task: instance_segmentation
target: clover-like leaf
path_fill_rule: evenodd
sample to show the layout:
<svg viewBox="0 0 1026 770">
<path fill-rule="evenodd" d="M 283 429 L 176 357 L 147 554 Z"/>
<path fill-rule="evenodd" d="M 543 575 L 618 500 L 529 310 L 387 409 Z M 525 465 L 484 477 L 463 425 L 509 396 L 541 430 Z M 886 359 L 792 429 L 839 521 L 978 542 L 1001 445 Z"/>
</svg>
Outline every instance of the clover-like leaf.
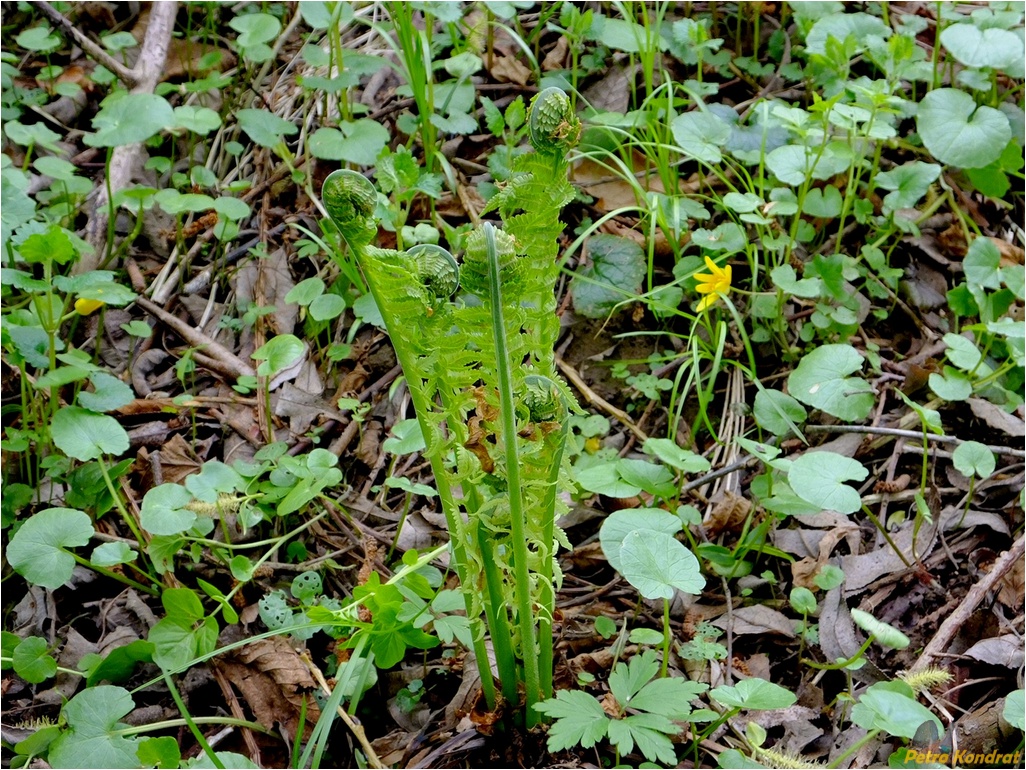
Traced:
<svg viewBox="0 0 1026 770">
<path fill-rule="evenodd" d="M 828 451 L 810 451 L 793 460 L 788 470 L 788 482 L 794 492 L 804 500 L 827 510 L 848 514 L 859 510 L 862 504 L 859 492 L 843 482 L 851 480 L 862 481 L 868 476 L 868 471 L 859 461 Z"/>
<path fill-rule="evenodd" d="M 67 455 L 83 462 L 96 459 L 105 454 L 120 455 L 129 449 L 129 441 L 127 433 L 117 420 L 107 415 L 101 415 L 81 407 L 69 406 L 58 411 L 51 422 L 51 436 L 56 446 Z"/>
<path fill-rule="evenodd" d="M 1011 128 L 1007 117 L 999 110 L 986 106 L 978 106 L 972 96 L 964 91 L 948 88 L 939 88 L 928 93 L 918 105 L 917 129 L 923 143 L 936 159 L 945 164 L 970 169 L 984 167 L 998 159 L 1011 137 Z"/>
<path fill-rule="evenodd" d="M 846 376 L 860 370 L 864 359 L 851 345 L 833 344 L 819 347 L 805 356 L 788 378 L 789 391 L 799 401 L 846 421 L 856 422 L 865 418 L 872 408 L 876 399 L 867 382 L 859 378 Z"/>
<path fill-rule="evenodd" d="M 120 719 L 132 711 L 135 705 L 129 692 L 122 688 L 106 684 L 84 690 L 68 701 L 62 712 L 69 729 L 52 744 L 48 756 L 48 762 L 52 767 L 73 768 L 122 768 L 139 766 L 136 754 L 138 743 L 136 739 L 129 739 L 117 734 Z"/>
<path fill-rule="evenodd" d="M 64 585 L 70 580 L 76 560 L 66 549 L 86 545 L 95 531 L 88 515 L 81 511 L 67 508 L 50 508 L 38 512 L 22 524 L 12 538 L 7 549 L 6 557 L 11 566 L 29 582 L 50 589 L 55 589 Z"/>
<path fill-rule="evenodd" d="M 702 590 L 706 582 L 701 574 L 699 562 L 692 552 L 670 535 L 660 532 L 647 532 L 631 531 L 624 539 L 620 554 L 623 575 L 639 592 L 643 597 L 650 599 L 672 599 L 675 590 L 698 595 Z"/>
</svg>

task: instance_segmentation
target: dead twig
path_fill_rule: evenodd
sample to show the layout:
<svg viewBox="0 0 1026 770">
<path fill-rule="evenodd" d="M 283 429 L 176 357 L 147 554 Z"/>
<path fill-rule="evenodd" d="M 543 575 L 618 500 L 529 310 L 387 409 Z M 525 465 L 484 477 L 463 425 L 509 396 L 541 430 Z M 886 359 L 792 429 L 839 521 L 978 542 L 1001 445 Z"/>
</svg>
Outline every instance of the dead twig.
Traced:
<svg viewBox="0 0 1026 770">
<path fill-rule="evenodd" d="M 998 558 L 989 572 L 973 585 L 954 612 L 944 621 L 917 661 L 911 668 L 912 673 L 921 671 L 928 667 L 945 651 L 957 632 L 970 617 L 989 591 L 994 589 L 999 581 L 1015 564 L 1021 560 L 1026 552 L 1026 542 L 1021 534 L 1011 548 Z"/>
<path fill-rule="evenodd" d="M 804 429 L 809 433 L 859 433 L 875 435 L 900 437 L 908 439 L 919 440 L 924 439 L 924 434 L 918 431 L 901 429 L 865 426 L 835 425 L 831 426 L 819 425 L 809 425 Z M 988 449 L 996 454 L 1026 458 L 1026 451 L 998 445 L 984 445 Z M 932 434 L 925 434 L 926 439 L 931 442 L 961 445 L 967 441 L 956 437 Z"/>
<path fill-rule="evenodd" d="M 555 362 L 560 370 L 581 394 L 587 402 L 599 408 L 614 417 L 622 423 L 639 439 L 644 442 L 648 437 L 631 419 L 625 412 L 612 405 L 592 390 L 574 368 L 569 365 L 560 357 L 556 355 Z"/>
<path fill-rule="evenodd" d="M 101 46 L 94 42 L 76 27 L 62 14 L 44 0 L 32 0 L 31 4 L 35 7 L 64 33 L 68 36 L 89 56 L 115 74 L 126 87 L 133 88 L 139 84 L 139 73 L 135 70 L 129 68 L 106 52 Z"/>
<path fill-rule="evenodd" d="M 158 305 L 143 297 L 137 297 L 136 304 L 170 328 L 191 346 L 203 350 L 205 354 L 204 363 L 207 367 L 236 380 L 244 376 L 256 377 L 255 370 L 222 345 L 201 331 L 190 326 Z"/>
</svg>

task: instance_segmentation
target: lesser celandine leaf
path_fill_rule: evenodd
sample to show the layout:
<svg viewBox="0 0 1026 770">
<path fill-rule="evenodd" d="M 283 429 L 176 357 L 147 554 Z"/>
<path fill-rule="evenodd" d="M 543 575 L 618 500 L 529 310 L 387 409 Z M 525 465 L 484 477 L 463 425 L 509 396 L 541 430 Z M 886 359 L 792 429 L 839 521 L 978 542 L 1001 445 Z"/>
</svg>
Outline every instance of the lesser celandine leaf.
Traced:
<svg viewBox="0 0 1026 770">
<path fill-rule="evenodd" d="M 81 511 L 67 508 L 51 508 L 40 511 L 24 522 L 11 539 L 6 555 L 11 566 L 28 581 L 45 588 L 54 589 L 61 587 L 70 580 L 75 564 L 74 557 L 65 549 L 86 545 L 93 534 L 93 527 L 88 515 Z"/>
<path fill-rule="evenodd" d="M 828 451 L 809 451 L 794 460 L 788 470 L 787 480 L 792 489 L 799 497 L 824 509 L 846 514 L 858 511 L 861 507 L 861 498 L 858 491 L 843 483 L 850 480 L 863 481 L 868 475 L 868 471 L 859 461 Z"/>
<path fill-rule="evenodd" d="M 1026 729 L 1026 692 L 1022 689 L 1018 689 L 1009 694 L 1006 698 L 1003 712 L 1003 716 L 1006 721 L 1014 727 L 1020 730 Z"/>
<path fill-rule="evenodd" d="M 952 461 L 956 469 L 965 476 L 975 476 L 984 480 L 995 472 L 996 462 L 993 452 L 981 443 L 974 441 L 966 441 L 958 446 L 952 454 Z"/>
<path fill-rule="evenodd" d="M 661 533 L 672 536 L 681 530 L 683 525 L 679 518 L 661 509 L 642 509 L 626 509 L 615 512 L 606 517 L 600 529 L 600 543 L 607 560 L 611 566 L 619 572 L 623 572 L 620 557 L 620 550 L 627 535 L 635 530 L 646 534 L 650 532 Z"/>
<path fill-rule="evenodd" d="M 1007 117 L 998 110 L 987 106 L 978 106 L 972 96 L 964 91 L 948 88 L 939 88 L 928 93 L 918 105 L 917 129 L 924 144 L 936 159 L 948 165 L 964 168 L 980 168 L 997 160 L 1011 137 L 1011 129 Z"/>
<path fill-rule="evenodd" d="M 861 369 L 864 359 L 851 345 L 833 344 L 820 347 L 803 357 L 788 379 L 789 391 L 796 399 L 845 421 L 856 422 L 866 418 L 875 403 L 875 397 L 868 383 L 860 378 L 847 376 Z"/>
<path fill-rule="evenodd" d="M 644 597 L 650 599 L 672 599 L 675 589 L 686 593 L 699 594 L 705 584 L 697 558 L 682 544 L 673 537 L 665 533 L 633 531 L 625 537 L 620 552 L 623 575 L 639 592 Z"/>
<path fill-rule="evenodd" d="M 917 730 L 924 722 L 931 721 L 936 729 L 936 735 L 943 734 L 944 727 L 937 718 L 914 698 L 908 685 L 902 682 L 879 682 L 869 687 L 861 696 L 858 703 L 853 707 L 851 717 L 854 724 L 867 730 L 878 729 L 897 737 L 914 738 Z"/>
<path fill-rule="evenodd" d="M 154 94 L 144 93 L 124 94 L 115 101 L 105 100 L 105 106 L 93 119 L 93 124 L 97 129 L 96 133 L 84 135 L 83 141 L 86 145 L 94 147 L 114 147 L 144 142 L 158 132 L 175 124 L 174 112 L 167 100 Z"/>
<path fill-rule="evenodd" d="M 73 697 L 64 707 L 61 714 L 67 723 L 69 729 L 52 744 L 48 756 L 48 762 L 52 767 L 73 768 L 107 768 L 134 767 L 138 765 L 136 754 L 138 742 L 116 734 L 121 719 L 131 712 L 135 705 L 129 692 L 123 688 L 106 685 L 100 685 L 85 690 Z"/>
<path fill-rule="evenodd" d="M 710 696 L 721 704 L 733 708 L 742 708 L 752 710 L 770 710 L 787 708 L 795 703 L 797 699 L 795 695 L 786 689 L 780 686 L 759 678 L 744 679 L 735 686 L 721 686 L 709 691 Z"/>
<path fill-rule="evenodd" d="M 148 532 L 155 535 L 176 535 L 189 529 L 196 522 L 197 514 L 186 507 L 193 501 L 193 495 L 181 485 L 166 483 L 150 489 L 144 497 L 140 515 L 140 525 Z"/>
<path fill-rule="evenodd" d="M 96 459 L 105 454 L 118 455 L 128 450 L 129 446 L 128 436 L 124 429 L 113 417 L 98 414 L 80 407 L 70 406 L 58 411 L 51 424 L 51 436 L 55 445 L 67 455 L 83 462 Z"/>
</svg>

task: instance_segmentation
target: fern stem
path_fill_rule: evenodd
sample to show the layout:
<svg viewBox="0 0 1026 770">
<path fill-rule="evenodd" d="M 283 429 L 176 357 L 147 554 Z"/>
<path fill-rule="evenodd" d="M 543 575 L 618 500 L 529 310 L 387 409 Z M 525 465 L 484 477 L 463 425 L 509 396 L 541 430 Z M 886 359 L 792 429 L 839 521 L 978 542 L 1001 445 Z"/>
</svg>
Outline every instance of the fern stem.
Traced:
<svg viewBox="0 0 1026 770">
<path fill-rule="evenodd" d="M 506 462 L 507 486 L 515 580 L 515 598 L 520 632 L 526 694 L 526 707 L 525 722 L 528 728 L 538 723 L 538 716 L 532 706 L 540 700 L 539 663 L 531 594 L 531 583 L 528 567 L 528 553 L 526 518 L 523 507 L 523 493 L 521 482 L 511 368 L 508 352 L 506 329 L 503 316 L 502 290 L 494 226 L 485 222 L 484 231 L 487 251 L 490 312 L 495 345 L 495 366 L 498 379 L 503 448 Z"/>
</svg>

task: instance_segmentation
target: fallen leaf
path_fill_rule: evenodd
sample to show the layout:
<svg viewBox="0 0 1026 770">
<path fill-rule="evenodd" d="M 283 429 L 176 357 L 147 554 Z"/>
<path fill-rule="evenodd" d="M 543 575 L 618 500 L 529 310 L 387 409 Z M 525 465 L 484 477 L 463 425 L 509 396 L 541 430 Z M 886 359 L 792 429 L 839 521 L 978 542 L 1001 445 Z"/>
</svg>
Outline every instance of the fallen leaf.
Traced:
<svg viewBox="0 0 1026 770">
<path fill-rule="evenodd" d="M 1007 412 L 989 401 L 979 398 L 969 398 L 967 400 L 974 415 L 985 422 L 990 427 L 1008 435 L 1021 438 L 1026 436 L 1026 423 L 1018 416 Z"/>
<path fill-rule="evenodd" d="M 494 56 L 490 69 L 490 73 L 497 81 L 514 83 L 524 87 L 531 79 L 533 74 L 529 68 L 517 59 L 511 56 Z"/>
<path fill-rule="evenodd" d="M 962 654 L 982 662 L 1014 669 L 1021 667 L 1026 659 L 1021 639 L 1012 634 L 1008 634 L 1001 636 L 982 640 L 973 645 Z"/>
<path fill-rule="evenodd" d="M 729 622 L 733 622 L 733 635 L 776 633 L 790 639 L 795 638 L 795 621 L 788 618 L 780 612 L 763 605 L 755 605 L 736 609 L 729 615 L 725 614 L 711 624 L 724 630 Z"/>
<path fill-rule="evenodd" d="M 283 636 L 276 636 L 265 639 L 259 639 L 223 657 L 214 659 L 215 665 L 222 669 L 228 679 L 240 691 L 259 723 L 269 727 L 280 723 L 291 739 L 296 740 L 301 707 L 306 703 L 306 727 L 308 731 L 319 719 L 319 709 L 313 695 L 316 685 L 310 672 L 296 651 Z"/>
</svg>

